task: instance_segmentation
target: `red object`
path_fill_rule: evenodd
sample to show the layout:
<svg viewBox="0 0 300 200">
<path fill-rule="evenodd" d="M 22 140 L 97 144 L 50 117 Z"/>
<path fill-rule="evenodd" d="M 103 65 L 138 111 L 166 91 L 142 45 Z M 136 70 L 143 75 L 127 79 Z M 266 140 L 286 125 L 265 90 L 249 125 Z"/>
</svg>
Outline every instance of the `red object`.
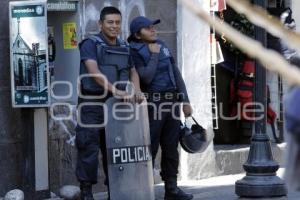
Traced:
<svg viewBox="0 0 300 200">
<path fill-rule="evenodd" d="M 231 80 L 230 91 L 230 100 L 232 109 L 231 110 L 231 116 L 237 116 L 235 115 L 240 114 L 242 115 L 237 117 L 242 120 L 253 120 L 254 115 L 255 114 L 251 111 L 246 112 L 245 109 L 253 109 L 253 103 L 252 105 L 253 100 L 254 80 L 255 66 L 255 62 L 253 61 L 245 61 L 244 66 L 243 64 L 242 74 L 239 78 L 239 80 L 237 84 L 235 84 L 235 80 Z M 238 110 L 240 111 L 242 112 L 238 112 Z"/>
<path fill-rule="evenodd" d="M 254 77 L 255 69 L 255 62 L 250 60 L 249 61 L 245 61 L 243 68 L 243 73 L 247 73 L 245 74 L 252 76 L 250 77 Z"/>
<path fill-rule="evenodd" d="M 253 61 L 245 61 L 244 66 L 243 64 L 242 76 L 238 84 L 237 97 L 238 95 L 238 102 L 240 102 L 241 110 L 241 119 L 244 120 L 253 120 L 254 115 L 255 114 L 251 111 L 246 112 L 245 109 L 253 109 L 253 100 L 254 94 L 253 96 L 254 86 L 254 80 L 255 66 L 255 62 Z"/>
<path fill-rule="evenodd" d="M 226 1 L 224 0 L 218 0 L 218 11 L 221 11 L 226 10 Z"/>
<path fill-rule="evenodd" d="M 235 85 L 235 80 L 233 79 L 230 84 L 230 98 L 231 112 L 231 116 L 236 116 L 238 112 L 238 109 L 241 109 L 241 116 L 239 116 L 239 119 L 244 120 L 250 121 L 254 120 L 254 112 L 250 111 L 246 112 L 245 109 L 249 110 L 254 109 L 254 105 L 252 103 L 254 100 L 254 82 L 255 66 L 255 62 L 253 61 L 245 61 L 245 62 L 243 66 L 242 74 L 239 78 L 237 85 Z M 270 105 L 270 93 L 268 85 L 267 88 L 267 122 L 270 124 L 274 124 L 277 117 L 277 115 Z"/>
<path fill-rule="evenodd" d="M 269 86 L 267 84 L 267 122 L 270 124 L 274 124 L 277 117 L 277 115 L 271 107 L 270 104 L 271 103 L 270 94 Z"/>
<path fill-rule="evenodd" d="M 218 12 L 222 12 L 220 11 L 226 10 L 226 1 L 224 0 L 211 0 L 210 4 L 211 6 L 211 11 Z"/>
<path fill-rule="evenodd" d="M 276 114 L 270 106 L 268 106 L 267 109 L 267 122 L 270 124 L 274 124 L 277 117 L 277 115 Z"/>
</svg>

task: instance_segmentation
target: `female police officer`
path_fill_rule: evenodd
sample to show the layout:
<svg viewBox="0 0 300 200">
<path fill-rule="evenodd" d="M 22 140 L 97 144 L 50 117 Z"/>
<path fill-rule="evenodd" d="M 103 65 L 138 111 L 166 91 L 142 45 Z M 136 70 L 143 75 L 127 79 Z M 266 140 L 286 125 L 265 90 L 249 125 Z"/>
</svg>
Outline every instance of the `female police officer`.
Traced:
<svg viewBox="0 0 300 200">
<path fill-rule="evenodd" d="M 160 144 L 162 149 L 161 170 L 161 174 L 162 178 L 165 183 L 165 199 L 170 200 L 188 200 L 193 198 L 192 194 L 187 194 L 177 187 L 177 179 L 179 160 L 179 155 L 177 150 L 179 138 L 180 125 L 180 121 L 179 117 L 180 113 L 180 104 L 177 102 L 184 102 L 183 111 L 186 117 L 192 115 L 192 109 L 190 105 L 185 85 L 181 75 L 178 69 L 175 65 L 169 50 L 163 42 L 157 39 L 156 32 L 154 25 L 159 23 L 160 20 L 152 21 L 145 17 L 140 16 L 132 20 L 130 27 L 131 36 L 127 39 L 130 45 L 133 64 L 138 72 L 143 90 L 148 101 L 148 108 L 150 128 L 152 155 L 154 161 Z"/>
</svg>

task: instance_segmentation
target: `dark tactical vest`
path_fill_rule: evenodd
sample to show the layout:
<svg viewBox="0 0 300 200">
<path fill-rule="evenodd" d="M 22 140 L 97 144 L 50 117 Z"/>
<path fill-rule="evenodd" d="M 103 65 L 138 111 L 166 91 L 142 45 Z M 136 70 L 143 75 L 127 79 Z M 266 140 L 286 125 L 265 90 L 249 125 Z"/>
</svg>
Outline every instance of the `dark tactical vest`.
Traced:
<svg viewBox="0 0 300 200">
<path fill-rule="evenodd" d="M 156 73 L 155 74 L 154 78 L 149 88 L 151 90 L 155 92 L 158 91 L 156 92 L 174 91 L 176 88 L 176 84 L 173 70 L 173 66 L 171 62 L 171 57 L 172 57 L 169 50 L 164 44 L 165 43 L 160 43 L 161 45 L 161 49 L 159 55 L 159 59 Z"/>
<path fill-rule="evenodd" d="M 150 85 L 146 86 L 146 90 L 149 92 L 160 92 L 175 91 L 176 89 L 176 83 L 174 75 L 173 64 L 173 58 L 169 50 L 165 44 L 162 41 L 158 40 L 157 43 L 161 45 L 161 49 L 159 55 L 158 61 L 158 65 L 153 79 Z M 149 49 L 147 44 L 143 43 L 131 43 L 131 48 L 135 49 L 139 55 L 143 58 L 145 64 L 149 62 L 151 55 L 151 53 Z"/>
<path fill-rule="evenodd" d="M 126 85 L 127 84 L 123 83 L 129 81 L 129 47 L 124 41 L 118 40 L 120 46 L 110 46 L 105 43 L 100 37 L 93 35 L 88 38 L 96 43 L 97 51 L 97 62 L 99 70 L 105 75 L 109 82 L 113 84 L 118 81 L 122 81 L 122 84 L 117 84 L 117 89 L 125 90 Z M 105 90 L 97 84 L 93 77 L 81 78 L 81 87 L 82 93 L 93 94 L 102 94 Z M 80 68 L 80 75 L 88 74 L 87 69 L 83 61 L 81 61 Z M 83 40 L 80 45 L 84 42 Z"/>
</svg>

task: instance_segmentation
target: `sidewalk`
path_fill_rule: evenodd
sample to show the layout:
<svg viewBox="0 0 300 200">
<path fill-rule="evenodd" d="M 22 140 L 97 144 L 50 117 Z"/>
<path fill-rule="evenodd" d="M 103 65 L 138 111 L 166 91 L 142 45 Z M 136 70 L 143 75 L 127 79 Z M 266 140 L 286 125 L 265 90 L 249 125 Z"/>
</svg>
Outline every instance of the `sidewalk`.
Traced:
<svg viewBox="0 0 300 200">
<path fill-rule="evenodd" d="M 183 181 L 179 182 L 179 186 L 187 192 L 194 194 L 194 200 L 246 200 L 250 198 L 241 198 L 235 195 L 235 181 L 236 181 L 244 177 L 244 174 L 239 174 L 237 175 L 229 175 L 210 178 L 208 179 L 204 179 L 196 181 Z M 273 199 L 280 200 L 286 199 L 291 200 L 300 200 L 300 192 L 293 192 L 289 191 L 288 196 L 279 198 L 258 198 L 261 200 L 269 200 Z M 155 186 L 156 199 L 160 200 L 164 200 L 164 188 L 163 183 Z M 95 194 L 95 200 L 106 200 L 106 193 Z M 283 170 L 279 170 L 278 174 L 282 177 Z"/>
</svg>

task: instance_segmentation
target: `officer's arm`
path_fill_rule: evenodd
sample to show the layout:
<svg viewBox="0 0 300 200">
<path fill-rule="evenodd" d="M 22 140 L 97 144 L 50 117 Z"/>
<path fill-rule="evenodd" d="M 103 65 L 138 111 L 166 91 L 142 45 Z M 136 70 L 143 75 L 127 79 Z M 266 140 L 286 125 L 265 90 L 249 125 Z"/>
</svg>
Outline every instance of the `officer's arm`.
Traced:
<svg viewBox="0 0 300 200">
<path fill-rule="evenodd" d="M 130 79 L 133 83 L 135 88 L 135 101 L 139 103 L 140 103 L 144 100 L 144 96 L 142 92 L 141 93 L 140 84 L 139 76 L 135 68 L 133 66 L 130 70 Z"/>
<path fill-rule="evenodd" d="M 122 96 L 124 95 L 124 92 L 117 89 L 111 84 L 103 73 L 101 73 L 99 69 L 96 61 L 92 59 L 88 59 L 84 61 L 86 67 L 90 75 L 91 74 L 96 76 L 93 76 L 94 79 L 97 83 L 98 84 L 106 90 L 110 92 L 115 95 Z"/>
<path fill-rule="evenodd" d="M 184 81 L 180 72 L 178 68 L 175 64 L 175 62 L 173 62 L 174 76 L 175 76 L 176 84 L 178 88 L 179 96 L 180 94 L 180 98 L 179 100 L 183 102 L 183 106 L 182 109 L 185 116 L 186 117 L 188 117 L 192 115 L 193 111 L 192 107 L 191 107 L 189 99 L 186 88 Z"/>
<path fill-rule="evenodd" d="M 158 54 L 156 53 L 152 53 L 152 54 L 149 61 L 148 62 L 145 66 L 143 59 L 142 61 L 142 58 L 136 58 L 135 61 L 135 66 L 139 76 L 140 76 L 141 81 L 147 85 L 149 85 L 152 81 L 154 77 L 157 68 L 158 62 Z"/>
<path fill-rule="evenodd" d="M 178 91 L 180 95 L 180 101 L 187 103 L 189 103 L 189 98 L 187 92 L 186 86 L 181 74 L 178 68 L 175 64 L 174 62 L 173 64 L 174 74 L 176 83 L 178 90 Z"/>
<path fill-rule="evenodd" d="M 130 70 L 130 80 L 133 82 L 135 89 L 136 92 L 141 92 L 140 85 L 139 76 L 135 68 L 133 66 Z"/>
</svg>

